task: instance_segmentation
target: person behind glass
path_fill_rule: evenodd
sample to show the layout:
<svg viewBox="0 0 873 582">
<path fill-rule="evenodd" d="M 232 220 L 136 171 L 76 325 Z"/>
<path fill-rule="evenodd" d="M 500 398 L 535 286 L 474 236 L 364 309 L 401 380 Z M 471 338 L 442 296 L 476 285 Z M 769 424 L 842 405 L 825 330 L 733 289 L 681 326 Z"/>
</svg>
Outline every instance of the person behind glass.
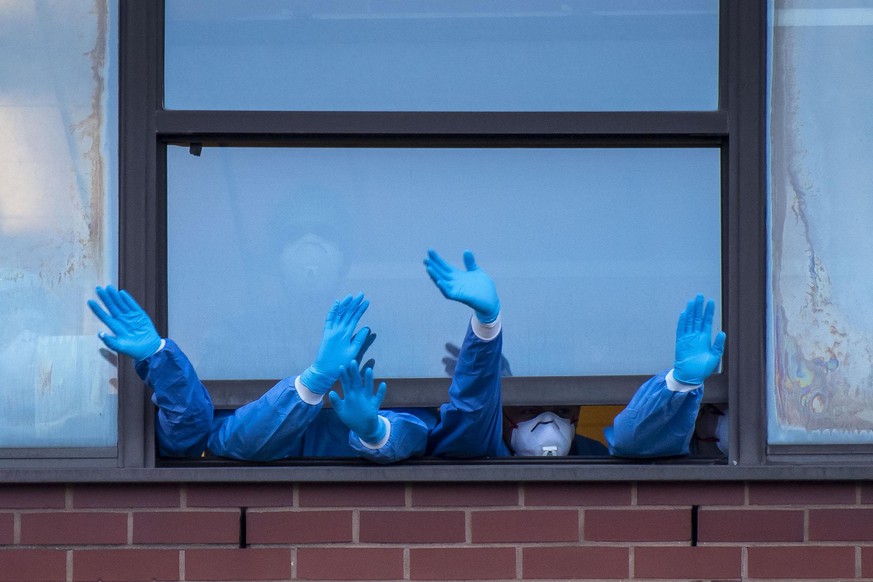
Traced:
<svg viewBox="0 0 873 582">
<path fill-rule="evenodd" d="M 462 351 L 469 356 L 458 358 L 447 404 L 440 407 L 440 421 L 432 432 L 428 451 L 432 456 L 453 458 L 527 456 L 599 455 L 607 454 L 632 457 L 673 456 L 687 454 L 703 390 L 703 382 L 716 368 L 724 348 L 725 334 L 720 332 L 712 342 L 713 300 L 705 303 L 702 294 L 690 301 L 678 320 L 675 368 L 652 378 L 640 387 L 628 405 L 605 432 L 608 449 L 598 442 L 576 434 L 579 408 L 575 406 L 540 406 L 502 407 L 500 394 L 502 334 L 499 300 L 494 282 L 477 266 L 471 251 L 464 252 L 465 272 L 451 265 L 431 249 L 425 261 L 428 274 L 445 297 L 471 307 L 474 311 Z M 476 383 L 459 381 L 466 378 L 478 378 Z"/>
<path fill-rule="evenodd" d="M 215 411 L 210 397 L 189 360 L 174 341 L 159 336 L 147 314 L 126 291 L 107 286 L 96 291 L 106 311 L 94 300 L 87 302 L 94 313 L 116 335 L 98 334 L 107 347 L 134 359 L 137 373 L 153 390 L 153 401 L 157 407 L 156 438 L 161 456 L 197 458 L 205 451 L 214 455 L 249 461 L 268 461 L 291 457 L 340 457 L 359 456 L 382 464 L 424 454 L 428 432 L 436 420 L 431 411 L 379 410 L 386 391 L 384 382 L 374 393 L 372 367 L 368 366 L 359 374 L 357 362 L 375 337 L 366 326 L 356 332 L 357 324 L 369 305 L 362 294 L 350 295 L 334 303 L 326 318 L 322 340 L 315 362 L 298 376 L 283 379 L 258 399 L 235 410 Z M 334 409 L 323 409 L 323 396 L 329 392 Z M 337 380 L 342 382 L 343 396 L 329 390 Z"/>
</svg>

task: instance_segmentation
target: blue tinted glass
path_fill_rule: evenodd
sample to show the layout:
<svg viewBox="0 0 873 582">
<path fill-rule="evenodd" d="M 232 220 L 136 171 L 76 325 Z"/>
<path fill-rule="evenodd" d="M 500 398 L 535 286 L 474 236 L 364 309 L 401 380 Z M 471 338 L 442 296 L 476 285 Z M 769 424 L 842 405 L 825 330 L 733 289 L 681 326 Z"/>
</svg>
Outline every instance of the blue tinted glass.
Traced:
<svg viewBox="0 0 873 582">
<path fill-rule="evenodd" d="M 62 2 L 21 1 L 0 3 L 0 162 L 0 403 L 0 448 L 61 447 L 114 447 L 117 442 L 118 391 L 116 358 L 102 354 L 97 332 L 102 326 L 85 305 L 97 285 L 117 280 L 118 38 L 118 1 L 71 0 Z"/>
<path fill-rule="evenodd" d="M 540 111 L 711 110 L 717 108 L 718 47 L 718 0 L 426 0 L 417 2 L 326 0 L 167 0 L 166 9 L 165 103 L 168 109 L 378 111 Z"/>
<path fill-rule="evenodd" d="M 869 309 L 873 295 L 873 232 L 869 226 L 873 211 L 873 107 L 870 102 L 873 85 L 873 5 L 868 1 L 809 0 L 803 3 L 771 1 L 769 133 L 770 256 L 768 438 L 771 444 L 873 443 L 873 349 L 873 310 Z"/>
<path fill-rule="evenodd" d="M 677 315 L 688 298 L 701 291 L 720 303 L 720 152 L 716 149 L 253 149 L 205 148 L 198 158 L 179 146 L 168 148 L 169 330 L 205 378 L 275 378 L 301 373 L 315 358 L 326 312 L 336 297 L 363 290 L 373 302 L 362 322 L 379 335 L 368 355 L 375 358 L 380 377 L 444 377 L 445 343 L 461 343 L 470 315 L 468 308 L 443 299 L 426 274 L 422 261 L 429 246 L 458 265 L 465 247 L 474 250 L 481 267 L 495 279 L 501 296 L 505 329 L 504 351 L 514 375 L 650 374 L 672 366 Z"/>
</svg>

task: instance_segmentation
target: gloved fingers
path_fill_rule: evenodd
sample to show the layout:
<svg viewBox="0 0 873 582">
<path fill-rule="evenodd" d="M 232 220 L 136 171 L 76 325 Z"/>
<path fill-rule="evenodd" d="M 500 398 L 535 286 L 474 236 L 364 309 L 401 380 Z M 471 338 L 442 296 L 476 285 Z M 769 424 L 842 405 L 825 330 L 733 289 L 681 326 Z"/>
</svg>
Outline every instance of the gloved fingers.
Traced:
<svg viewBox="0 0 873 582">
<path fill-rule="evenodd" d="M 712 328 L 712 324 L 714 316 L 715 307 L 715 303 L 713 299 L 709 299 L 706 303 L 702 323 L 702 331 L 707 334 L 707 337 L 711 337 Z"/>
<path fill-rule="evenodd" d="M 446 279 L 452 276 L 452 269 L 448 265 L 439 263 L 425 259 L 424 263 L 428 272 L 432 279 Z"/>
<path fill-rule="evenodd" d="M 370 328 L 364 327 L 355 334 L 352 339 L 351 344 L 356 353 L 355 360 L 360 361 L 362 360 L 361 355 L 362 357 L 369 345 L 367 342 L 370 336 L 369 329 Z"/>
<path fill-rule="evenodd" d="M 465 250 L 463 254 L 463 258 L 465 266 L 467 271 L 472 271 L 477 269 L 477 267 L 473 253 L 469 250 Z"/>
<path fill-rule="evenodd" d="M 96 288 L 96 292 L 103 304 L 111 315 L 116 316 L 120 315 L 124 312 L 116 300 L 117 293 L 112 285 L 108 285 L 106 288 L 98 287 Z"/>
<path fill-rule="evenodd" d="M 684 314 L 685 325 L 683 330 L 683 334 L 687 334 L 693 332 L 693 322 L 694 316 L 695 302 L 692 298 L 692 300 L 688 301 Z"/>
<path fill-rule="evenodd" d="M 361 372 L 362 372 L 367 369 L 373 369 L 375 365 L 375 359 L 371 358 L 365 362 L 361 368 Z"/>
<path fill-rule="evenodd" d="M 341 300 L 336 300 L 333 304 L 326 317 L 325 324 L 326 326 L 335 324 L 339 320 L 340 320 L 348 305 L 351 301 L 352 297 L 350 294 Z"/>
<path fill-rule="evenodd" d="M 360 293 L 356 298 L 356 300 L 349 309 L 342 319 L 343 325 L 347 326 L 350 331 L 353 331 L 357 326 L 359 321 L 370 305 L 369 301 L 364 299 L 363 293 Z"/>
<path fill-rule="evenodd" d="M 356 391 L 360 391 L 361 387 L 358 364 L 354 359 L 345 366 L 340 366 L 340 371 L 339 378 L 343 388 L 344 398 L 349 398 L 350 393 Z"/>
<path fill-rule="evenodd" d="M 145 311 L 129 293 L 125 290 L 120 290 L 119 297 L 120 297 L 120 301 L 125 307 L 126 311 L 132 311 L 145 313 Z"/>
<path fill-rule="evenodd" d="M 364 327 L 358 334 L 359 336 L 361 332 L 366 332 L 366 337 L 357 352 L 355 356 L 355 360 L 359 362 L 363 360 L 363 356 L 376 339 L 377 335 L 371 331 L 369 327 Z"/>
<path fill-rule="evenodd" d="M 387 385 L 385 382 L 381 382 L 378 387 L 376 392 L 374 404 L 376 410 L 380 409 L 383 401 L 387 392 Z"/>
<path fill-rule="evenodd" d="M 726 334 L 722 331 L 717 334 L 713 343 L 712 349 L 712 353 L 720 359 L 723 355 L 726 339 Z"/>
<path fill-rule="evenodd" d="M 676 336 L 677 340 L 685 335 L 687 327 L 687 318 L 686 311 L 683 311 L 680 315 L 678 320 Z"/>
<path fill-rule="evenodd" d="M 343 405 L 343 400 L 336 391 L 332 390 L 327 394 L 335 410 L 339 411 Z"/>
<path fill-rule="evenodd" d="M 704 297 L 702 294 L 698 294 L 695 298 L 694 303 L 694 314 L 692 331 L 699 331 L 702 329 L 703 313 Z"/>
<path fill-rule="evenodd" d="M 457 269 L 443 259 L 434 249 L 428 249 L 428 257 L 430 265 L 438 272 L 448 274 Z"/>
<path fill-rule="evenodd" d="M 120 352 L 117 338 L 113 336 L 109 335 L 102 331 L 98 336 L 103 342 L 107 347 L 116 352 Z"/>
<path fill-rule="evenodd" d="M 91 309 L 92 311 L 113 333 L 118 334 L 124 329 L 114 317 L 108 313 L 94 300 L 88 300 L 87 304 Z"/>
<path fill-rule="evenodd" d="M 430 266 L 428 266 L 426 270 L 428 275 L 435 284 L 439 287 L 441 283 L 445 283 L 447 278 L 438 272 L 437 270 Z"/>
</svg>

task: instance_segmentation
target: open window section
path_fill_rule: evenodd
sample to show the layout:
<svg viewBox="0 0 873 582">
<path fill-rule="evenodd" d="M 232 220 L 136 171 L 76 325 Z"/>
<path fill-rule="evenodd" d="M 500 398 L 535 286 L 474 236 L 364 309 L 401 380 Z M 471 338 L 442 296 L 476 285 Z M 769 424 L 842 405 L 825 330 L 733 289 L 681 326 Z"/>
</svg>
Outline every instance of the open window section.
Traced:
<svg viewBox="0 0 873 582">
<path fill-rule="evenodd" d="M 579 433 L 603 441 L 603 430 L 649 376 L 671 369 L 675 351 L 676 319 L 688 299 L 700 292 L 716 301 L 715 329 L 721 329 L 721 152 L 719 148 L 276 148 L 206 147 L 192 155 L 190 148 L 167 146 L 167 243 L 168 331 L 206 383 L 218 409 L 233 409 L 257 398 L 279 378 L 297 376 L 315 360 L 326 313 L 334 300 L 362 290 L 373 303 L 361 321 L 379 336 L 366 355 L 375 359 L 376 378 L 389 382 L 387 405 L 435 408 L 448 400 L 448 390 L 471 314 L 468 308 L 444 299 L 428 277 L 422 262 L 429 247 L 460 266 L 465 247 L 474 250 L 479 264 L 496 282 L 501 299 L 503 334 L 503 404 L 583 406 Z M 727 393 L 718 375 L 707 401 L 724 402 Z"/>
<path fill-rule="evenodd" d="M 118 382 L 115 356 L 101 351 L 97 324 L 84 303 L 96 284 L 117 278 L 117 210 L 118 6 L 116 0 L 51 3 L 23 0 L 0 7 L 4 62 L 0 70 L 0 234 L 0 343 L 0 457 L 17 459 L 52 458 L 84 458 L 115 463 L 117 441 Z"/>
<path fill-rule="evenodd" d="M 718 109 L 719 35 L 719 5 L 718 0 L 568 0 L 454 1 L 430 0 L 418 2 L 289 0 L 249 3 L 230 0 L 167 0 L 165 11 L 165 107 L 176 110 L 345 111 L 700 111 Z"/>
</svg>

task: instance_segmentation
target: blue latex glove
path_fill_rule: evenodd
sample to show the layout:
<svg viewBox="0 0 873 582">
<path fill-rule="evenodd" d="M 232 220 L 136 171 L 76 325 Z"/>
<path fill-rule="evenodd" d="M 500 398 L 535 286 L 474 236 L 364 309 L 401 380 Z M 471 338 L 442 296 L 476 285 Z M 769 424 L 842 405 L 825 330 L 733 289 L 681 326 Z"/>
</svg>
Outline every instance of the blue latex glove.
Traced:
<svg viewBox="0 0 873 582">
<path fill-rule="evenodd" d="M 379 418 L 378 414 L 386 393 L 387 387 L 385 382 L 381 382 L 374 394 L 373 387 L 373 368 L 365 368 L 363 373 L 359 373 L 357 362 L 353 360 L 345 367 L 340 366 L 340 379 L 343 389 L 343 399 L 336 392 L 331 390 L 329 397 L 337 414 L 344 424 L 365 442 L 371 444 L 377 443 L 384 438 L 386 431 L 385 423 Z"/>
<path fill-rule="evenodd" d="M 718 365 L 723 352 L 726 336 L 724 332 L 719 332 L 712 342 L 712 323 L 715 306 L 713 299 L 707 301 L 704 309 L 704 297 L 699 293 L 694 300 L 689 301 L 685 310 L 678 319 L 675 358 L 673 373 L 674 379 L 685 384 L 698 385 L 711 375 Z"/>
<path fill-rule="evenodd" d="M 110 285 L 105 288 L 97 287 L 95 292 L 109 312 L 104 311 L 96 301 L 90 299 L 87 303 L 94 313 L 115 335 L 111 336 L 101 331 L 98 336 L 109 348 L 139 361 L 143 360 L 153 355 L 160 349 L 161 339 L 148 315 L 125 290 L 120 291 Z"/>
<path fill-rule="evenodd" d="M 326 317 L 322 341 L 315 362 L 300 375 L 300 381 L 311 391 L 318 394 L 325 394 L 338 379 L 340 367 L 346 365 L 354 358 L 362 358 L 371 331 L 366 327 L 355 333 L 358 322 L 370 304 L 364 299 L 363 292 L 355 296 L 348 295 L 341 301 L 336 301 Z"/>
<path fill-rule="evenodd" d="M 462 271 L 446 262 L 436 251 L 429 249 L 424 262 L 429 276 L 446 298 L 460 302 L 475 310 L 477 318 L 483 323 L 490 323 L 495 321 L 500 311 L 500 304 L 495 285 L 492 279 L 477 266 L 472 251 L 466 250 L 463 255 L 466 271 Z"/>
</svg>

